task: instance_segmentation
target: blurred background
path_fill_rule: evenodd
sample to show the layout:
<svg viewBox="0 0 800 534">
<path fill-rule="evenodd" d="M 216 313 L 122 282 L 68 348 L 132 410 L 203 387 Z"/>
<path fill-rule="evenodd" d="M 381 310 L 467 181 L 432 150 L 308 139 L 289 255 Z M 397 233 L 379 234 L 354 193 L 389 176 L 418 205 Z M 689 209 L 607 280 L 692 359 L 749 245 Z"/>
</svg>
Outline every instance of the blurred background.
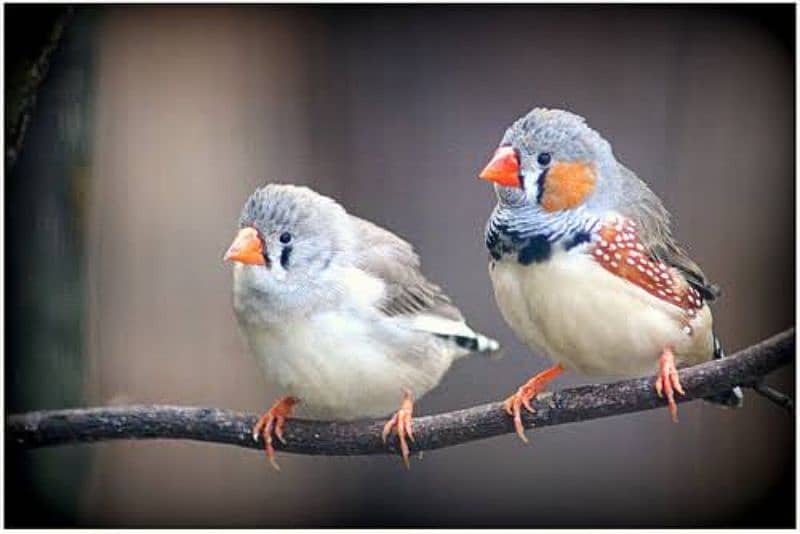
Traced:
<svg viewBox="0 0 800 534">
<path fill-rule="evenodd" d="M 795 324 L 794 6 L 677 7 L 543 6 L 265 7 L 83 6 L 64 17 L 65 7 L 5 5 L 6 55 L 6 412 L 129 403 L 174 403 L 263 412 L 281 392 L 269 389 L 238 334 L 231 306 L 231 272 L 220 258 L 235 232 L 239 210 L 252 189 L 273 179 L 306 185 L 336 198 L 350 211 L 389 228 L 413 243 L 423 258 L 423 271 L 447 290 L 475 328 L 499 339 L 506 349 L 502 360 L 475 357 L 457 362 L 439 387 L 417 403 L 417 414 L 429 414 L 502 399 L 548 362 L 520 345 L 497 312 L 487 274 L 482 228 L 494 203 L 491 188 L 475 178 L 510 123 L 536 105 L 567 108 L 582 115 L 612 143 L 617 157 L 651 185 L 674 215 L 675 233 L 724 294 L 714 308 L 718 331 L 729 354 Z M 530 445 L 511 435 L 428 453 L 406 473 L 398 457 L 321 458 L 280 454 L 281 473 L 272 471 L 261 452 L 185 441 L 111 442 L 23 452 L 5 448 L 6 522 L 12 526 L 542 526 L 664 527 L 787 526 L 794 525 L 794 418 L 751 392 L 743 409 L 733 412 L 698 402 L 681 406 L 681 423 L 673 426 L 665 409 L 528 432 Z M 46 79 L 32 91 L 28 80 L 44 45 L 55 42 Z M 794 395 L 794 369 L 770 376 L 770 383 Z M 591 382 L 586 377 L 566 375 L 553 388 Z M 11 147 L 25 120 L 24 144 Z M 33 91 L 36 107 L 23 105 Z"/>
</svg>

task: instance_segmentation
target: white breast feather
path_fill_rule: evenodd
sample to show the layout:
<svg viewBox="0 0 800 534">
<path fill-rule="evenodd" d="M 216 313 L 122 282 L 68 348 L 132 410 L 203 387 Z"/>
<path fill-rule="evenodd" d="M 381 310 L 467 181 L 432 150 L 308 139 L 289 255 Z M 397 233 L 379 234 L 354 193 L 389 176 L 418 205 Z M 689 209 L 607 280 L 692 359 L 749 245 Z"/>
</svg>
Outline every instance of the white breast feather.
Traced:
<svg viewBox="0 0 800 534">
<path fill-rule="evenodd" d="M 683 314 L 679 308 L 657 298 L 635 285 L 608 272 L 584 254 L 559 251 L 546 261 L 525 266 L 511 259 L 498 261 L 490 272 L 498 305 L 504 317 L 518 336 L 531 347 L 571 370 L 586 374 L 610 376 L 640 376 L 655 372 L 658 358 L 664 348 L 671 345 L 679 362 L 692 363 L 712 358 L 711 313 L 706 305 L 691 322 L 694 332 L 690 337 L 682 331 Z"/>
<path fill-rule="evenodd" d="M 411 390 L 415 398 L 422 396 L 437 384 L 451 363 L 455 352 L 452 344 L 423 332 L 416 331 L 403 322 L 382 316 L 375 305 L 383 296 L 383 282 L 358 269 L 349 268 L 335 277 L 339 281 L 337 307 L 299 317 L 288 317 L 279 325 L 240 323 L 252 352 L 268 379 L 286 393 L 302 399 L 297 413 L 310 417 L 326 419 L 345 419 L 385 416 L 398 408 L 403 389 Z"/>
</svg>

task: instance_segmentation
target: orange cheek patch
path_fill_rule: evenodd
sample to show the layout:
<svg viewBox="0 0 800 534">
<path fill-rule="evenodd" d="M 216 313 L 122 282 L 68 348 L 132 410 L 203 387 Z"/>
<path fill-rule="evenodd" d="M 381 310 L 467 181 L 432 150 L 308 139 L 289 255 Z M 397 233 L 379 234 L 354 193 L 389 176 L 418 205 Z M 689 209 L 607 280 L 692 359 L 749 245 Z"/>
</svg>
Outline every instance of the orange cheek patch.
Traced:
<svg viewBox="0 0 800 534">
<path fill-rule="evenodd" d="M 587 163 L 579 162 L 556 162 L 548 171 L 544 181 L 544 188 L 541 198 L 541 205 L 547 211 L 557 211 L 572 208 L 580 204 L 594 191 L 596 179 L 593 167 Z"/>
</svg>

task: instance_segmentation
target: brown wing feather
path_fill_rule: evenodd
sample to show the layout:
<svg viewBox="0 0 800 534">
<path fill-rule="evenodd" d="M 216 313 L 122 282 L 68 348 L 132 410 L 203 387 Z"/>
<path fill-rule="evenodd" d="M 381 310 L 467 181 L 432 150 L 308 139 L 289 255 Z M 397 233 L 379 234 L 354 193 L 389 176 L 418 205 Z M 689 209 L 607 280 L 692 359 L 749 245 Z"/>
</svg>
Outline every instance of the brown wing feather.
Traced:
<svg viewBox="0 0 800 534">
<path fill-rule="evenodd" d="M 660 200 L 636 174 L 620 164 L 620 171 L 632 197 L 619 210 L 621 214 L 636 222 L 639 228 L 638 237 L 651 256 L 679 270 L 689 284 L 696 288 L 706 300 L 712 301 L 721 294 L 718 286 L 709 282 L 700 268 L 688 255 L 672 236 L 670 226 L 670 214 L 664 207 Z"/>
<path fill-rule="evenodd" d="M 379 307 L 387 316 L 408 315 L 419 313 L 427 313 L 462 322 L 464 318 L 440 287 L 426 279 L 420 271 L 420 260 L 410 244 L 388 231 L 370 222 L 351 215 L 359 237 L 360 246 L 356 266 L 383 280 L 387 287 L 386 297 Z"/>
</svg>

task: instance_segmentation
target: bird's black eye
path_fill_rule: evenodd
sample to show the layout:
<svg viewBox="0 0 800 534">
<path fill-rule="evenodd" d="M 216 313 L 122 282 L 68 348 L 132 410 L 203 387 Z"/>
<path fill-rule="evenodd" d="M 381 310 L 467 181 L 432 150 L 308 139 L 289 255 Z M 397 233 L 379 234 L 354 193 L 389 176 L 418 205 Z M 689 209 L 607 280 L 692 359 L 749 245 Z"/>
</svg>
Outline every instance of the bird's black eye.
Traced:
<svg viewBox="0 0 800 534">
<path fill-rule="evenodd" d="M 279 239 L 281 243 L 286 244 L 287 244 L 291 241 L 292 237 L 290 233 L 289 232 L 285 232 L 280 235 Z"/>
<path fill-rule="evenodd" d="M 547 152 L 543 152 L 538 155 L 537 160 L 538 164 L 543 167 L 549 165 L 551 161 L 551 154 Z"/>
</svg>

